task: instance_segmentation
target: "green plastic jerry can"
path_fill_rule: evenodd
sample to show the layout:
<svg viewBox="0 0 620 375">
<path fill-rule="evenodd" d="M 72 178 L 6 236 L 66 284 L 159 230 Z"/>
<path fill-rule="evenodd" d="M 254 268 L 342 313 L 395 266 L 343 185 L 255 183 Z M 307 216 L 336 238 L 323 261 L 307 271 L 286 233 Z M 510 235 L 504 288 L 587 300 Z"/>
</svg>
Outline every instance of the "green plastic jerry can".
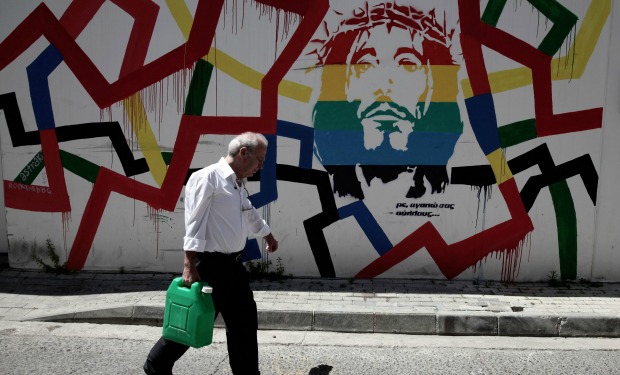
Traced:
<svg viewBox="0 0 620 375">
<path fill-rule="evenodd" d="M 166 293 L 166 301 L 163 325 L 163 337 L 195 348 L 199 348 L 211 344 L 215 317 L 215 309 L 213 304 L 211 295 L 212 289 L 206 282 L 194 282 L 191 287 L 187 287 L 183 284 L 182 277 L 178 277 L 173 280 Z"/>
</svg>

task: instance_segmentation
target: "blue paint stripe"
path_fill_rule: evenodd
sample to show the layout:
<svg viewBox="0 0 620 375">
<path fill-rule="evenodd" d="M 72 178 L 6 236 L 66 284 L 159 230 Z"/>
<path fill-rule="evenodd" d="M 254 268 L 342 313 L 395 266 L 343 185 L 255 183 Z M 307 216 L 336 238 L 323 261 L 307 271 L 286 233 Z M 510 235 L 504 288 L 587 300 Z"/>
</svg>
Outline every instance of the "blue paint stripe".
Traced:
<svg viewBox="0 0 620 375">
<path fill-rule="evenodd" d="M 277 135 L 264 135 L 267 139 L 268 143 L 267 153 L 263 168 L 260 173 L 261 177 L 260 182 L 260 192 L 253 194 L 250 198 L 254 207 L 259 208 L 277 199 L 278 194 L 277 190 L 276 177 L 277 144 Z"/>
<path fill-rule="evenodd" d="M 338 209 L 340 219 L 342 220 L 350 216 L 354 217 L 379 255 L 383 255 L 388 251 L 394 247 L 382 229 L 366 206 L 363 201 L 357 201 L 346 206 L 344 206 Z"/>
<path fill-rule="evenodd" d="M 314 132 L 313 128 L 299 124 L 281 120 L 277 120 L 277 129 L 276 131 L 277 135 L 289 138 L 300 140 L 299 165 L 300 168 L 311 169 L 312 167 Z"/>
<path fill-rule="evenodd" d="M 244 262 L 252 260 L 261 259 L 262 257 L 258 244 L 257 239 L 248 239 L 245 246 L 240 260 Z"/>
<path fill-rule="evenodd" d="M 469 98 L 465 100 L 468 114 L 473 131 L 485 155 L 488 155 L 492 152 L 500 148 L 500 142 L 496 114 L 492 94 L 488 93 Z"/>
<path fill-rule="evenodd" d="M 58 50 L 51 44 L 26 68 L 27 72 L 31 99 L 36 122 L 39 130 L 55 129 L 55 123 L 48 80 L 48 76 L 57 68 L 64 59 Z"/>
</svg>

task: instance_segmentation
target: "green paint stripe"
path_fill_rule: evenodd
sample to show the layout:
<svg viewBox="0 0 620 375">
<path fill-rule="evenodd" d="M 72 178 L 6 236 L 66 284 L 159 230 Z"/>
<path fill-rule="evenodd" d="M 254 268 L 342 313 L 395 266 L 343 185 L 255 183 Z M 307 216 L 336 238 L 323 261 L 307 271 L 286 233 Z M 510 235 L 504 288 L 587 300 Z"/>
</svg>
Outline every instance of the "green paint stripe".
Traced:
<svg viewBox="0 0 620 375">
<path fill-rule="evenodd" d="M 13 181 L 16 182 L 30 185 L 33 182 L 44 167 L 44 163 L 42 151 L 39 151 L 31 160 L 21 171 Z"/>
<path fill-rule="evenodd" d="M 60 156 L 63 167 L 69 171 L 87 180 L 92 183 L 94 183 L 101 167 L 78 156 L 62 150 L 60 150 Z"/>
<path fill-rule="evenodd" d="M 578 17 L 555 0 L 528 0 L 534 7 L 554 24 L 542 41 L 538 48 L 542 52 L 550 56 L 554 55 L 558 52 L 572 29 L 575 27 Z M 485 9 L 481 18 L 482 21 L 496 28 L 500 17 L 508 0 L 490 0 Z"/>
<path fill-rule="evenodd" d="M 494 27 L 496 27 L 500 16 L 507 1 L 508 0 L 490 0 L 485 9 L 483 14 L 481 18 L 482 21 Z"/>
<path fill-rule="evenodd" d="M 82 158 L 60 149 L 60 154 L 61 162 L 64 168 L 81 177 L 93 183 L 94 183 L 100 168 L 99 166 Z M 44 168 L 44 160 L 41 152 L 40 151 L 22 171 L 18 177 L 14 181 L 30 185 L 36 178 Z M 40 160 L 39 164 L 35 166 L 35 165 L 38 160 Z"/>
<path fill-rule="evenodd" d="M 94 183 L 101 167 L 76 155 L 60 149 L 60 155 L 62 166 L 69 171 L 86 180 Z M 38 152 L 35 156 L 13 181 L 30 185 L 36 178 L 44 168 L 44 164 L 42 152 Z M 166 165 L 169 165 L 172 159 L 173 153 L 171 152 L 162 152 L 162 157 Z"/>
<path fill-rule="evenodd" d="M 202 115 L 203 108 L 205 101 L 211 76 L 213 69 L 213 65 L 202 59 L 199 59 L 196 64 L 190 85 L 186 101 L 185 114 L 190 115 L 195 115 L 199 116 Z"/>
<path fill-rule="evenodd" d="M 577 276 L 577 222 L 574 204 L 568 185 L 566 181 L 563 181 L 553 184 L 549 187 L 554 207 L 556 217 L 561 279 L 564 280 L 574 280 Z"/>
<path fill-rule="evenodd" d="M 541 43 L 538 48 L 540 51 L 550 56 L 555 55 L 560 49 L 563 43 L 571 30 L 576 24 L 578 17 L 556 1 L 544 0 L 528 0 L 531 4 L 553 22 L 553 26 Z"/>
<path fill-rule="evenodd" d="M 500 144 L 502 148 L 507 148 L 521 143 L 530 140 L 537 138 L 536 125 L 536 119 L 528 119 L 525 120 L 502 126 L 498 129 L 500 140 Z"/>
<path fill-rule="evenodd" d="M 170 165 L 170 163 L 172 159 L 173 153 L 171 152 L 162 152 L 162 157 L 166 165 Z"/>
<path fill-rule="evenodd" d="M 316 114 L 318 121 L 314 123 L 315 130 L 346 130 L 361 131 L 362 127 L 357 117 L 355 110 L 355 106 L 345 101 L 321 101 L 316 104 Z M 433 102 L 426 113 L 421 120 L 416 121 L 415 128 L 418 131 L 447 132 L 462 132 L 463 126 L 460 116 L 460 111 L 456 102 Z M 424 102 L 419 104 L 423 106 Z"/>
<path fill-rule="evenodd" d="M 574 28 L 576 24 L 577 19 L 575 16 L 574 20 L 566 20 L 566 22 L 557 23 L 551 30 L 543 40 L 538 48 L 542 52 L 550 56 L 556 55 L 560 49 L 563 43 L 570 32 Z"/>
</svg>

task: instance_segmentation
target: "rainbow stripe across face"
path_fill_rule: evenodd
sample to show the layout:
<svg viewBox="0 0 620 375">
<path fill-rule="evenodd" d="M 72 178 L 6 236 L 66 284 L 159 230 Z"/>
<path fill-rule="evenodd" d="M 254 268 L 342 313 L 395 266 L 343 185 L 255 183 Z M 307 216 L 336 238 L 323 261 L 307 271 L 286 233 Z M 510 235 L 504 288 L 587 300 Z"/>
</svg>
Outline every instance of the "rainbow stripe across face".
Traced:
<svg viewBox="0 0 620 375">
<path fill-rule="evenodd" d="M 463 130 L 463 124 L 456 98 L 458 93 L 457 76 L 459 65 L 439 65 L 431 66 L 433 86 L 431 99 L 426 112 L 420 119 L 416 120 L 414 130 L 408 137 L 407 150 L 402 151 L 392 148 L 387 140 L 379 147 L 369 150 L 364 147 L 364 131 L 356 113 L 360 101 L 347 102 L 345 93 L 347 65 L 328 65 L 323 67 L 322 82 L 322 90 L 314 109 L 315 151 L 323 165 L 446 165 Z M 425 103 L 419 102 L 421 111 L 425 107 Z M 388 128 L 392 125 L 386 123 L 384 127 Z"/>
</svg>

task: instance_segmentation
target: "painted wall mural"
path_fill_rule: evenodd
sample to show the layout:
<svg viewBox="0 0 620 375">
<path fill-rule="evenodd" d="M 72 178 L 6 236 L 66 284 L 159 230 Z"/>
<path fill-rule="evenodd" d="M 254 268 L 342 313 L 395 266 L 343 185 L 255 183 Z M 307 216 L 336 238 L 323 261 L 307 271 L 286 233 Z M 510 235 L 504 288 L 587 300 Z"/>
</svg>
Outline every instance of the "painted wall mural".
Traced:
<svg viewBox="0 0 620 375">
<path fill-rule="evenodd" d="M 192 172 L 220 158 L 232 136 L 248 129 L 266 134 L 269 144 L 265 167 L 248 185 L 252 200 L 280 237 L 282 250 L 275 254 L 288 273 L 301 276 L 374 278 L 389 277 L 543 280 L 551 273 L 564 279 L 591 278 L 595 243 L 595 223 L 600 162 L 612 1 L 608 0 L 449 1 L 207 0 L 182 1 L 110 0 L 39 2 L 12 1 L 1 15 L 0 44 L 0 133 L 11 264 L 16 267 L 37 267 L 32 258 L 49 238 L 70 269 L 180 270 L 182 254 L 184 183 Z M 244 254 L 245 261 L 267 257 L 259 240 L 249 239 Z"/>
</svg>

